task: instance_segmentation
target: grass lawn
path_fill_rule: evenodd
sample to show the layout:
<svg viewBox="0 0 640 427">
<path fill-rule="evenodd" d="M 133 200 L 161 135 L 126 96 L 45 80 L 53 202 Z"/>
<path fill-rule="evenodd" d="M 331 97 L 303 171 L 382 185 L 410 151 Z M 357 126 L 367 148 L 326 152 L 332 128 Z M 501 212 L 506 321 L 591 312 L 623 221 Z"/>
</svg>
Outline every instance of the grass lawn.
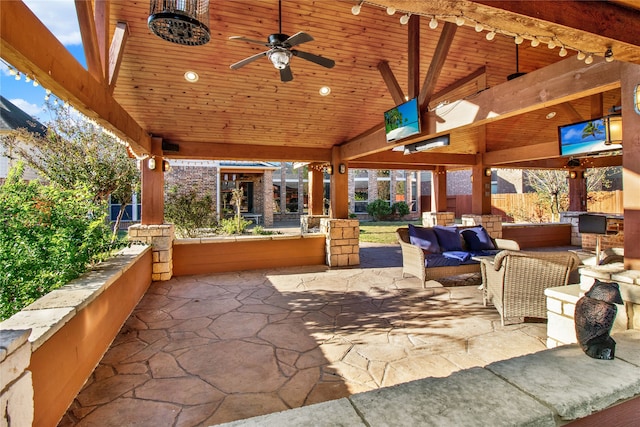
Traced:
<svg viewBox="0 0 640 427">
<path fill-rule="evenodd" d="M 363 242 L 377 243 L 392 244 L 397 243 L 397 238 L 395 232 L 397 228 L 406 226 L 409 222 L 415 225 L 420 225 L 422 221 L 418 220 L 413 221 L 381 221 L 375 222 L 371 221 L 365 222 L 360 222 L 360 241 Z"/>
</svg>

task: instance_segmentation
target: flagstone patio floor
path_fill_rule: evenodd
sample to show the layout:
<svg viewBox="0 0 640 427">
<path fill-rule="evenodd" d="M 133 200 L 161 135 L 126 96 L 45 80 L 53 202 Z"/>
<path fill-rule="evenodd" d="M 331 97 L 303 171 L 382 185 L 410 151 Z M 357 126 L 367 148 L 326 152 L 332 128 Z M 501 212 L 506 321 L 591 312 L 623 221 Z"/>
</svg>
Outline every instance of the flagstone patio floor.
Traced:
<svg viewBox="0 0 640 427">
<path fill-rule="evenodd" d="M 462 369 L 478 366 L 546 349 L 546 323 L 527 323 L 502 327 L 496 309 L 483 306 L 478 274 L 462 276 L 440 282 L 430 281 L 426 290 L 415 277 L 402 278 L 400 251 L 397 245 L 362 244 L 359 268 L 339 269 L 316 266 L 177 277 L 165 282 L 154 282 L 128 320 L 58 426 L 207 426 L 330 400 L 369 390 L 427 377 L 443 377 Z"/>
</svg>

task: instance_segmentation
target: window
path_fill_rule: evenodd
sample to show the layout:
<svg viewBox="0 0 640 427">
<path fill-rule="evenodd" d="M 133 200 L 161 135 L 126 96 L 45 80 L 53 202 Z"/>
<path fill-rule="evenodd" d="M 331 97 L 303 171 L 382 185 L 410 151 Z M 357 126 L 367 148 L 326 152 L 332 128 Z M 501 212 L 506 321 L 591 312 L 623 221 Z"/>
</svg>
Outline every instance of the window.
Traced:
<svg viewBox="0 0 640 427">
<path fill-rule="evenodd" d="M 355 186 L 354 193 L 354 213 L 367 213 L 366 209 L 368 204 L 368 189 L 369 185 L 368 178 L 368 173 L 363 177 L 355 174 L 354 182 Z"/>
</svg>

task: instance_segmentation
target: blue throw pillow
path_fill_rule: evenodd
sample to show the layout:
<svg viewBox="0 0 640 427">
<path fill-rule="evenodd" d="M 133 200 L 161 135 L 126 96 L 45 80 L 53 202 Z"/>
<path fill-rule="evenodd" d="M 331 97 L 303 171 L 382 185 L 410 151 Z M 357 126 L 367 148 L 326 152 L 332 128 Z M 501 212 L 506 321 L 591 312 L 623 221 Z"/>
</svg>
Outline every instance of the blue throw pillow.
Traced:
<svg viewBox="0 0 640 427">
<path fill-rule="evenodd" d="M 491 250 L 496 249 L 494 244 L 485 228 L 482 226 L 475 226 L 463 230 L 461 233 L 470 251 L 478 251 Z"/>
<path fill-rule="evenodd" d="M 440 226 L 436 225 L 433 229 L 437 237 L 438 241 L 442 251 L 463 251 L 460 235 L 457 227 L 453 226 Z"/>
<path fill-rule="evenodd" d="M 421 227 L 417 227 L 411 224 L 408 224 L 410 243 L 415 245 L 431 253 L 439 253 L 440 249 L 436 235 L 433 229 Z"/>
</svg>

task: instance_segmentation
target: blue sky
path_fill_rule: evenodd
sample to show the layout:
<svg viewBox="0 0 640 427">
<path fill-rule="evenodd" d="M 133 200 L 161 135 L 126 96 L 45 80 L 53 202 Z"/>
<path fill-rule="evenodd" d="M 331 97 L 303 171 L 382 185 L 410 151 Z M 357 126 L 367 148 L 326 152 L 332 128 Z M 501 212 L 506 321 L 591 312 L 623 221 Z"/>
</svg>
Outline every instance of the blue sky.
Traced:
<svg viewBox="0 0 640 427">
<path fill-rule="evenodd" d="M 24 0 L 24 2 L 34 13 L 81 63 L 86 67 L 80 32 L 75 9 L 74 0 Z M 42 86 L 34 87 L 32 82 L 25 82 L 24 74 L 19 81 L 9 74 L 9 69 L 3 60 L 0 64 L 0 93 L 11 102 L 29 114 L 44 122 L 49 121 L 50 117 L 43 111 L 45 90 Z"/>
</svg>

